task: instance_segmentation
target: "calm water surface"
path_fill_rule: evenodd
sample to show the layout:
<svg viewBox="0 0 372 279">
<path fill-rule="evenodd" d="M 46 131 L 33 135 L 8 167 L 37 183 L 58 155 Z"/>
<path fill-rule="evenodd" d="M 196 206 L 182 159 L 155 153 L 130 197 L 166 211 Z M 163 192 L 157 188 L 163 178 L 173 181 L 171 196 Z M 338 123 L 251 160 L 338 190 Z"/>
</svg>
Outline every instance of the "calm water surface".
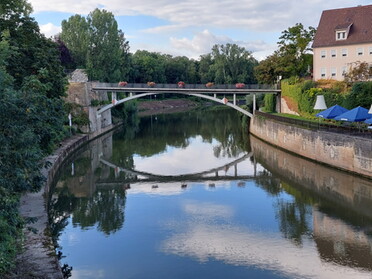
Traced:
<svg viewBox="0 0 372 279">
<path fill-rule="evenodd" d="M 72 267 L 72 278 L 372 278 L 372 182 L 295 157 L 249 136 L 242 128 L 240 116 L 232 110 L 200 111 L 143 118 L 137 126 L 103 136 L 78 152 L 63 167 L 50 202 L 50 221 L 62 256 L 61 263 Z"/>
</svg>

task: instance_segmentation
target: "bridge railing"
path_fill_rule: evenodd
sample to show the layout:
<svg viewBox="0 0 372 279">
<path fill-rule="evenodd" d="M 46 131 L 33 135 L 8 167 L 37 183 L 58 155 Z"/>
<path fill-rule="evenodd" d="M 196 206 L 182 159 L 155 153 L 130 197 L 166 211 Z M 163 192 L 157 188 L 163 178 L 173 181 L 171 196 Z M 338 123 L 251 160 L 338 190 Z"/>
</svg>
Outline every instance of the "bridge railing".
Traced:
<svg viewBox="0 0 372 279">
<path fill-rule="evenodd" d="M 177 84 L 168 84 L 158 83 L 153 87 L 148 86 L 146 83 L 129 83 L 124 87 L 127 88 L 179 88 Z M 276 89 L 274 85 L 260 84 L 246 84 L 243 89 Z M 213 89 L 236 89 L 235 84 L 217 84 L 210 87 Z M 184 84 L 186 85 L 182 88 L 191 89 L 205 89 L 207 85 L 203 84 Z M 117 83 L 104 83 L 98 82 L 100 83 L 93 83 L 94 88 L 95 87 L 119 87 Z"/>
</svg>

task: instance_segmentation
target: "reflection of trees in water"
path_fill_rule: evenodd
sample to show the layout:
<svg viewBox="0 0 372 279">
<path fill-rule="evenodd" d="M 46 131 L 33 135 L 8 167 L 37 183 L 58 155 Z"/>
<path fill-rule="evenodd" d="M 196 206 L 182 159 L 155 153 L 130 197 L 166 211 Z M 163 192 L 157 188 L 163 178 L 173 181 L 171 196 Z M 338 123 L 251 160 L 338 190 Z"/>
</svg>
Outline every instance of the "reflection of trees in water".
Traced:
<svg viewBox="0 0 372 279">
<path fill-rule="evenodd" d="M 230 157 L 235 157 L 240 153 L 248 149 L 248 145 L 244 141 L 241 123 L 241 116 L 237 112 L 230 109 L 220 109 L 216 110 L 200 110 L 184 113 L 154 116 L 142 118 L 139 129 L 134 140 L 123 135 L 124 130 L 114 135 L 114 149 L 112 161 L 118 163 L 125 158 L 131 157 L 133 153 L 143 156 L 151 156 L 165 151 L 168 146 L 180 148 L 186 148 L 190 143 L 190 139 L 200 135 L 204 142 L 212 143 L 213 140 L 218 141 L 218 145 L 214 146 L 214 155 L 217 157 L 225 156 Z"/>
<path fill-rule="evenodd" d="M 72 213 L 72 222 L 75 227 L 77 225 L 84 229 L 97 225 L 97 231 L 100 231 L 107 235 L 115 232 L 123 227 L 125 216 L 126 193 L 124 188 L 104 188 L 96 190 L 91 197 L 75 197 L 70 191 L 68 187 L 64 187 L 56 190 L 55 194 L 56 198 L 52 199 L 49 205 L 49 216 L 53 235 L 58 238 L 62 229 L 68 224 L 67 220 Z"/>
<path fill-rule="evenodd" d="M 311 233 L 311 225 L 312 210 L 308 203 L 312 200 L 307 194 L 303 194 L 288 185 L 284 184 L 280 179 L 274 177 L 271 173 L 264 169 L 256 179 L 256 184 L 266 191 L 269 195 L 278 197 L 275 204 L 276 210 L 276 217 L 279 222 L 279 229 L 282 233 L 284 237 L 290 240 L 297 245 L 301 245 L 303 241 L 303 236 Z M 283 190 L 294 197 L 294 199 L 288 200 L 279 197 Z"/>
<path fill-rule="evenodd" d="M 97 224 L 97 230 L 102 232 L 108 235 L 115 232 L 120 229 L 121 229 L 124 223 L 126 197 L 124 189 L 100 189 L 95 191 L 92 197 L 88 198 L 81 198 L 77 200 L 73 215 L 72 222 L 74 225 L 78 225 L 82 228 L 88 228 Z"/>
</svg>

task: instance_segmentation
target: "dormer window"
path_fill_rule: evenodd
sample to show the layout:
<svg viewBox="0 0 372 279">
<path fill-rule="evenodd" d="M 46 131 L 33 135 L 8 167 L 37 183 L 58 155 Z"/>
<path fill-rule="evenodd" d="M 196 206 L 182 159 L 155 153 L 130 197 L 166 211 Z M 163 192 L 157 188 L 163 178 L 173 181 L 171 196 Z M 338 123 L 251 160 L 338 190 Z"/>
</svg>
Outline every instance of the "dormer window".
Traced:
<svg viewBox="0 0 372 279">
<path fill-rule="evenodd" d="M 346 38 L 346 31 L 337 31 L 336 34 L 336 40 L 345 40 Z"/>
<path fill-rule="evenodd" d="M 349 34 L 350 30 L 351 27 L 353 23 L 345 23 L 347 24 L 342 24 L 337 26 L 335 29 L 336 39 L 337 41 L 342 40 L 346 40 Z"/>
</svg>

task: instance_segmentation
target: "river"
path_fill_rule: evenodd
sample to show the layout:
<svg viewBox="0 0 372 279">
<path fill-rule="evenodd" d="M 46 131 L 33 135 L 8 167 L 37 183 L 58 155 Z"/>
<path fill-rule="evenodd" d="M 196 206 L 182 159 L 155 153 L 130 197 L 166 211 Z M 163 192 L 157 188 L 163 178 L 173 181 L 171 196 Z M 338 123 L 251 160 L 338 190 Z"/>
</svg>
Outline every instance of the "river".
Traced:
<svg viewBox="0 0 372 279">
<path fill-rule="evenodd" d="M 343 172 L 294 156 L 267 144 L 249 135 L 247 130 L 242 129 L 241 116 L 231 109 L 213 109 L 187 112 L 177 114 L 143 117 L 136 125 L 106 134 L 76 152 L 61 168 L 48 204 L 51 228 L 62 263 L 71 269 L 71 278 L 336 278 L 372 278 L 372 181 Z"/>
</svg>

